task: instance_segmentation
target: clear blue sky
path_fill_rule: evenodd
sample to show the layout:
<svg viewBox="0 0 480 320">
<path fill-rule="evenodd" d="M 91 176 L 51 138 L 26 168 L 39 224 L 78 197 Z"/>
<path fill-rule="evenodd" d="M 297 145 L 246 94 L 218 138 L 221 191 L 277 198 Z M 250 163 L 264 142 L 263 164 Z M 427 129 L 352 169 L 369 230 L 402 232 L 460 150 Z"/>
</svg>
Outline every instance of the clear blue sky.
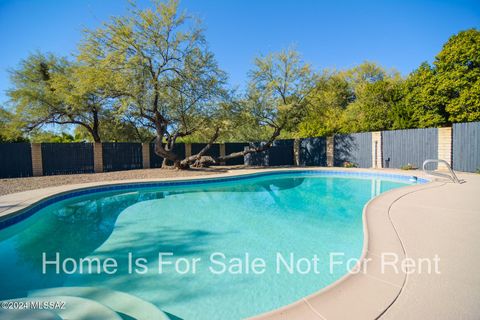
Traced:
<svg viewBox="0 0 480 320">
<path fill-rule="evenodd" d="M 212 49 L 215 53 L 221 67 L 229 73 L 231 85 L 243 87 L 247 73 L 255 56 L 278 50 L 293 44 L 315 68 L 347 68 L 367 60 L 377 62 L 388 68 L 395 68 L 405 75 L 414 69 L 423 61 L 431 62 L 449 36 L 461 30 L 480 26 L 480 1 L 447 0 L 439 1 L 404 0 L 400 1 L 362 1 L 346 0 L 342 1 L 288 0 L 182 0 L 181 6 L 202 19 L 206 28 L 206 35 Z M 19 61 L 37 50 L 69 56 L 75 49 L 84 27 L 95 27 L 113 15 L 125 14 L 128 3 L 122 0 L 0 0 L 0 102 L 6 101 L 5 90 L 10 86 L 7 69 L 17 66 Z M 140 7 L 149 5 L 148 0 L 139 0 Z"/>
</svg>

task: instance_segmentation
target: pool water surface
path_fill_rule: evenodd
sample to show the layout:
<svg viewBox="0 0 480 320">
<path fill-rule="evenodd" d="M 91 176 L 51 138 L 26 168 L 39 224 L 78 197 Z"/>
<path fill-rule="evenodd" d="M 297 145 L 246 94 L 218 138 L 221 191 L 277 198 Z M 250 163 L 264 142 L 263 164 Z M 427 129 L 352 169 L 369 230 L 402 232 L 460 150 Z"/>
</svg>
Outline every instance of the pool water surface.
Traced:
<svg viewBox="0 0 480 320">
<path fill-rule="evenodd" d="M 368 201 L 383 192 L 413 183 L 405 179 L 399 180 L 390 177 L 370 176 L 357 177 L 296 172 L 278 175 L 274 174 L 233 181 L 190 185 L 146 187 L 88 194 L 56 202 L 40 210 L 27 219 L 0 231 L 0 300 L 27 296 L 32 290 L 60 287 L 94 287 L 107 288 L 135 295 L 153 304 L 176 319 L 239 319 L 266 312 L 296 301 L 325 287 L 346 274 L 346 265 L 337 265 L 331 270 L 332 253 L 343 262 L 361 257 L 363 245 L 362 209 Z M 83 258 L 96 258 L 103 262 L 109 258 L 116 262 L 114 273 L 73 270 L 74 262 Z M 55 261 L 58 256 L 60 263 L 67 258 L 71 259 L 57 275 L 55 264 L 43 265 L 44 260 Z"/>
</svg>

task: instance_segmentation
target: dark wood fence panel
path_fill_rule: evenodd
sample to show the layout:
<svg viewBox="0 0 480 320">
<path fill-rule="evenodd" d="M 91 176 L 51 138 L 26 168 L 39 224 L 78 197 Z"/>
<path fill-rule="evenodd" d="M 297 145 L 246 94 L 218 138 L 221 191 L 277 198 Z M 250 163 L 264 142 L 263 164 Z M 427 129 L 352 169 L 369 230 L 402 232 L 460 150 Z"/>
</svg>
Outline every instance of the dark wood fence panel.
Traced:
<svg viewBox="0 0 480 320">
<path fill-rule="evenodd" d="M 278 140 L 274 141 L 273 145 L 269 150 L 269 166 L 277 166 L 294 165 L 294 152 L 293 148 L 294 142 L 293 138 L 288 140 Z"/>
<path fill-rule="evenodd" d="M 208 151 L 203 155 L 207 156 L 218 157 L 220 154 L 220 149 L 219 144 L 212 144 Z M 207 144 L 208 143 L 192 143 L 191 146 L 191 154 L 194 155 L 201 151 Z"/>
<path fill-rule="evenodd" d="M 425 159 L 438 159 L 438 130 L 435 128 L 428 128 L 426 129 L 413 129 L 405 130 L 383 131 L 382 135 L 383 155 L 384 167 L 397 168 L 410 164 L 420 169 Z M 436 168 L 435 164 L 430 168 Z"/>
<path fill-rule="evenodd" d="M 232 153 L 237 152 L 243 151 L 245 147 L 246 147 L 250 145 L 247 143 L 225 143 L 225 154 L 227 155 Z M 226 165 L 242 165 L 246 162 L 244 162 L 244 157 L 240 157 L 236 158 L 230 159 L 226 161 Z"/>
<path fill-rule="evenodd" d="M 327 166 L 326 147 L 326 137 L 316 137 L 314 138 L 308 138 L 300 140 L 299 157 L 299 166 Z"/>
<path fill-rule="evenodd" d="M 141 169 L 143 166 L 142 147 L 141 143 L 130 143 L 120 142 L 112 143 L 108 142 L 102 144 L 103 154 L 103 166 L 105 172 L 114 171 L 128 170 L 135 169 Z"/>
<path fill-rule="evenodd" d="M 31 147 L 30 143 L 0 143 L 0 178 L 8 178 L 25 177 L 29 177 L 33 175 L 32 170 Z"/>
<path fill-rule="evenodd" d="M 294 140 L 292 139 L 290 140 L 276 140 L 272 145 L 272 147 L 265 151 L 260 153 L 255 153 L 247 154 L 244 160 L 246 165 L 251 166 L 279 166 L 294 165 L 294 153 L 293 146 Z M 252 147 L 255 147 L 265 143 L 266 142 L 256 142 L 251 144 Z"/>
<path fill-rule="evenodd" d="M 459 123 L 453 124 L 453 166 L 455 170 L 470 172 L 477 172 L 480 168 L 480 122 L 473 122 L 471 123 Z"/>
<path fill-rule="evenodd" d="M 94 173 L 94 164 L 93 143 L 42 143 L 41 146 L 42 155 L 43 173 L 45 175 L 71 174 L 82 173 Z"/>
<path fill-rule="evenodd" d="M 334 166 L 343 167 L 345 162 L 354 163 L 357 167 L 364 168 L 368 168 L 372 167 L 372 135 L 369 131 L 365 133 L 360 133 L 340 135 L 334 135 Z"/>
</svg>

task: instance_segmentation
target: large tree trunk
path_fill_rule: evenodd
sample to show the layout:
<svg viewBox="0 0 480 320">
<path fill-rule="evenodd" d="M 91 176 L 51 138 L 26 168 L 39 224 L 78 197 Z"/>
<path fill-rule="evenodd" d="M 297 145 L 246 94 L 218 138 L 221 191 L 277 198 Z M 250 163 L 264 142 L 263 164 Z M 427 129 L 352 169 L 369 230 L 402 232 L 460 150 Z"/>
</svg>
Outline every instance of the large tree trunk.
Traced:
<svg viewBox="0 0 480 320">
<path fill-rule="evenodd" d="M 245 156 L 245 155 L 253 153 L 257 153 L 265 151 L 269 149 L 273 144 L 275 140 L 280 134 L 282 129 L 281 127 L 277 127 L 270 138 L 264 145 L 260 145 L 259 147 L 250 147 L 247 149 L 242 151 L 236 152 L 223 156 L 216 157 L 215 160 L 217 162 L 224 162 L 227 160 Z"/>
<path fill-rule="evenodd" d="M 168 166 L 167 163 L 168 160 L 174 163 L 174 168 L 179 168 L 179 163 L 181 159 L 173 152 L 168 147 L 168 145 L 163 146 L 163 137 L 157 135 L 157 137 L 155 140 L 154 152 L 156 154 L 164 159 L 162 165 L 164 168 Z"/>
<path fill-rule="evenodd" d="M 281 134 L 282 127 L 276 127 L 270 138 L 266 143 L 257 147 L 249 147 L 248 149 L 238 152 L 231 153 L 227 155 L 218 157 L 204 156 L 205 153 L 210 149 L 211 145 L 215 142 L 218 137 L 219 132 L 218 129 L 216 131 L 209 142 L 200 152 L 195 155 L 188 157 L 181 161 L 181 164 L 188 167 L 188 166 L 192 165 L 196 167 L 207 167 L 211 165 L 223 162 L 227 160 L 236 158 L 243 157 L 248 154 L 262 152 L 268 150 L 272 146 L 274 141 Z"/>
<path fill-rule="evenodd" d="M 181 168 L 189 168 L 191 164 L 192 165 L 196 167 L 202 167 L 210 165 L 214 163 L 215 162 L 213 158 L 211 157 L 205 157 L 204 154 L 209 150 L 212 145 L 217 139 L 219 135 L 219 128 L 216 128 L 215 131 L 214 135 L 212 136 L 210 140 L 204 148 L 198 153 L 194 155 L 188 157 L 182 160 L 180 163 Z"/>
<path fill-rule="evenodd" d="M 168 159 L 164 158 L 163 157 L 162 166 L 160 167 L 164 168 L 168 168 Z"/>
<path fill-rule="evenodd" d="M 99 122 L 98 111 L 95 105 L 92 108 L 93 118 L 93 122 L 92 129 L 91 133 L 95 142 L 97 143 L 101 142 L 99 131 L 100 124 Z"/>
<path fill-rule="evenodd" d="M 95 143 L 100 143 L 101 141 L 101 139 L 98 133 L 99 132 L 92 132 L 92 136 Z"/>
<path fill-rule="evenodd" d="M 219 128 L 217 128 L 210 140 L 205 147 L 196 154 L 185 158 L 186 159 L 181 159 L 173 152 L 173 148 L 176 139 L 176 135 L 170 136 L 170 134 L 164 147 L 163 142 L 163 136 L 166 131 L 164 126 L 157 124 L 157 136 L 155 142 L 155 153 L 164 159 L 162 164 L 162 168 L 169 167 L 167 161 L 173 162 L 173 167 L 176 169 L 183 170 L 188 169 L 192 166 L 197 167 L 207 167 L 214 164 L 220 163 L 233 158 L 243 157 L 248 154 L 262 152 L 268 150 L 272 145 L 275 140 L 280 134 L 284 126 L 279 126 L 275 127 L 270 139 L 264 144 L 257 147 L 250 147 L 245 150 L 218 157 L 205 156 L 206 152 L 210 149 L 213 144 L 219 137 Z"/>
<path fill-rule="evenodd" d="M 99 134 L 98 125 L 95 129 L 95 127 L 90 127 L 88 124 L 80 123 L 80 125 L 87 129 L 87 130 L 91 135 L 95 143 L 100 143 L 101 141 L 101 139 Z"/>
<path fill-rule="evenodd" d="M 173 167 L 179 169 L 184 169 L 181 165 L 181 159 L 173 152 L 173 148 L 175 141 L 176 137 L 167 136 L 169 137 L 164 147 L 163 143 L 163 139 L 167 132 L 167 128 L 168 122 L 163 118 L 159 112 L 156 112 L 153 121 L 155 125 L 156 129 L 156 136 L 154 150 L 155 154 L 163 158 L 162 168 L 167 167 L 167 160 L 173 162 Z"/>
</svg>

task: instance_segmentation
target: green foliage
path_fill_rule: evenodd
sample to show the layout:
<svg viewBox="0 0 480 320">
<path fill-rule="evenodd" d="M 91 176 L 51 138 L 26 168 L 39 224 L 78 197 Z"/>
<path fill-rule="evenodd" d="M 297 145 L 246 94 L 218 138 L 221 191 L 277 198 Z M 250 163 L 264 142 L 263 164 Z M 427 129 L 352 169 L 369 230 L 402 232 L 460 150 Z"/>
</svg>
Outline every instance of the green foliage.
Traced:
<svg viewBox="0 0 480 320">
<path fill-rule="evenodd" d="M 392 129 L 436 127 L 447 125 L 453 122 L 472 121 L 480 121 L 480 32 L 474 28 L 460 33 L 451 37 L 436 58 L 433 66 L 424 63 L 404 80 L 395 72 L 389 73 L 377 65 L 367 62 L 349 70 L 321 78 L 317 83 L 314 97 L 310 102 L 307 115 L 298 127 L 298 136 L 309 136 L 328 135 L 339 132 L 343 133 Z M 348 86 L 344 85 L 342 81 L 332 81 L 336 78 L 344 79 Z"/>
<path fill-rule="evenodd" d="M 434 63 L 438 80 L 438 93 L 444 99 L 445 105 L 445 110 L 449 113 L 449 122 L 457 122 L 476 121 L 480 120 L 480 31 L 475 29 L 471 29 L 459 33 L 451 37 L 444 46 L 442 50 L 437 56 Z"/>
<path fill-rule="evenodd" d="M 52 54 L 45 54 L 37 53 L 20 62 L 19 68 L 11 71 L 11 80 L 14 87 L 7 92 L 10 98 L 10 102 L 16 107 L 17 122 L 23 123 L 23 128 L 28 131 L 40 128 L 46 124 L 82 126 L 92 137 L 94 141 L 100 142 L 99 123 L 110 113 L 111 93 L 106 90 L 106 85 L 101 81 L 105 80 L 94 67 L 78 64 L 56 56 Z"/>
<path fill-rule="evenodd" d="M 401 100 L 401 92 L 402 80 L 398 73 L 394 72 L 390 74 L 380 67 L 374 64 L 368 62 L 354 68 L 348 72 L 351 80 L 351 85 L 355 98 L 353 102 L 349 104 L 344 113 L 342 132 L 355 132 L 384 130 L 393 127 L 394 121 L 393 113 Z"/>
<path fill-rule="evenodd" d="M 73 135 L 65 132 L 57 133 L 49 131 L 38 131 L 36 130 L 31 132 L 30 137 L 30 141 L 33 143 L 62 143 L 83 142 L 87 141 L 83 137 L 77 134 Z"/>
<path fill-rule="evenodd" d="M 18 129 L 14 114 L 5 109 L 0 107 L 0 142 L 24 142 L 29 141 L 22 134 L 21 130 Z"/>
<path fill-rule="evenodd" d="M 10 70 L 10 79 L 13 86 L 7 93 L 10 98 L 10 102 L 15 106 L 15 113 L 18 119 L 33 129 L 45 123 L 44 120 L 50 118 L 52 112 L 61 106 L 61 102 L 51 84 L 55 75 L 64 72 L 68 66 L 68 62 L 51 54 L 44 55 L 40 53 L 36 53 L 21 61 L 18 69 Z"/>
<path fill-rule="evenodd" d="M 436 70 L 426 63 L 422 63 L 420 67 L 409 75 L 404 86 L 404 97 L 402 105 L 406 111 L 411 122 L 407 128 L 412 127 L 419 128 L 436 127 L 441 126 L 446 124 L 448 120 L 445 110 L 445 105 L 444 98 L 439 95 L 438 88 L 438 79 L 435 74 Z"/>
<path fill-rule="evenodd" d="M 417 168 L 411 164 L 409 163 L 400 167 L 401 170 L 416 170 Z"/>
<path fill-rule="evenodd" d="M 344 73 L 324 73 L 316 82 L 315 86 L 307 100 L 306 115 L 299 124 L 298 129 L 298 136 L 303 137 L 322 136 L 334 134 L 342 131 L 342 116 L 349 103 L 353 100 L 353 93 Z"/>
<path fill-rule="evenodd" d="M 335 84 L 331 77 L 321 78 L 317 84 L 317 89 L 308 109 L 308 114 L 299 125 L 298 136 L 329 135 L 338 132 L 344 133 L 390 129 L 398 129 L 436 127 L 447 125 L 452 122 L 473 121 L 480 121 L 480 32 L 474 28 L 460 33 L 450 38 L 436 58 L 433 66 L 424 63 L 403 81 L 397 72 L 389 73 L 377 65 L 368 62 L 341 73 L 334 74 L 334 78 L 343 78 L 349 86 Z"/>
<path fill-rule="evenodd" d="M 155 137 L 154 133 L 151 129 L 144 127 L 140 127 L 133 121 L 128 121 L 128 119 L 121 119 L 118 117 L 110 116 L 103 119 L 99 127 L 99 132 L 103 142 L 139 142 L 144 143 L 151 142 Z M 93 141 L 92 137 L 84 127 L 78 126 L 75 130 L 75 136 L 87 141 Z"/>
<path fill-rule="evenodd" d="M 223 121 L 222 102 L 228 96 L 224 86 L 226 79 L 225 73 L 219 69 L 213 54 L 206 44 L 201 26 L 189 16 L 178 11 L 178 1 L 161 2 L 155 1 L 152 8 L 140 10 L 133 4 L 129 15 L 114 18 L 98 29 L 87 31 L 80 47 L 79 61 L 83 64 L 92 66 L 103 75 L 103 83 L 113 84 L 111 91 L 118 93 L 117 103 L 114 109 L 122 121 L 129 118 L 130 124 L 122 129 L 143 127 L 154 131 L 158 141 L 168 141 L 164 151 L 162 144 L 158 146 L 163 156 L 170 159 L 175 158 L 171 150 L 177 139 L 195 134 L 202 137 L 213 134 Z"/>
<path fill-rule="evenodd" d="M 388 76 L 387 71 L 380 66 L 375 63 L 366 61 L 359 65 L 354 67 L 351 69 L 346 71 L 345 75 L 349 82 L 353 84 L 354 87 L 359 84 L 370 83 L 374 83 L 385 80 Z"/>
<path fill-rule="evenodd" d="M 396 115 L 401 110 L 402 88 L 403 82 L 399 74 L 395 72 L 388 72 L 374 63 L 366 62 L 352 69 L 341 72 L 327 73 L 320 77 L 309 99 L 307 115 L 299 125 L 298 135 L 302 137 L 328 135 L 336 133 L 343 133 L 380 130 L 395 127 L 405 126 L 403 119 Z"/>
<path fill-rule="evenodd" d="M 480 121 L 480 32 L 474 28 L 470 30 L 463 31 L 453 36 L 449 39 L 435 59 L 433 66 L 424 63 L 416 70 L 409 75 L 406 81 L 404 91 L 405 95 L 402 104 L 409 114 L 411 122 L 407 127 L 437 127 L 456 122 Z"/>
<path fill-rule="evenodd" d="M 347 161 L 346 160 L 343 164 L 343 167 L 348 168 L 355 168 L 359 166 L 355 163 Z"/>
<path fill-rule="evenodd" d="M 273 129 L 269 126 L 262 123 L 259 118 L 249 111 L 253 109 L 254 104 L 243 97 L 237 96 L 222 104 L 222 132 L 217 142 L 243 142 L 264 140 L 265 142 L 272 135 Z M 209 140 L 211 134 L 210 132 L 208 137 L 205 133 L 197 132 L 190 136 L 181 139 L 186 142 L 204 142 Z"/>
<path fill-rule="evenodd" d="M 298 52 L 292 49 L 288 49 L 280 52 L 261 57 L 256 58 L 254 68 L 249 72 L 250 78 L 246 100 L 242 105 L 242 113 L 247 117 L 251 116 L 252 120 L 245 119 L 247 123 L 252 122 L 261 127 L 270 127 L 273 131 L 273 135 L 278 135 L 283 131 L 291 132 L 295 131 L 298 125 L 305 117 L 306 111 L 307 98 L 312 92 L 315 82 L 316 75 L 312 72 L 310 65 L 303 62 Z"/>
</svg>

